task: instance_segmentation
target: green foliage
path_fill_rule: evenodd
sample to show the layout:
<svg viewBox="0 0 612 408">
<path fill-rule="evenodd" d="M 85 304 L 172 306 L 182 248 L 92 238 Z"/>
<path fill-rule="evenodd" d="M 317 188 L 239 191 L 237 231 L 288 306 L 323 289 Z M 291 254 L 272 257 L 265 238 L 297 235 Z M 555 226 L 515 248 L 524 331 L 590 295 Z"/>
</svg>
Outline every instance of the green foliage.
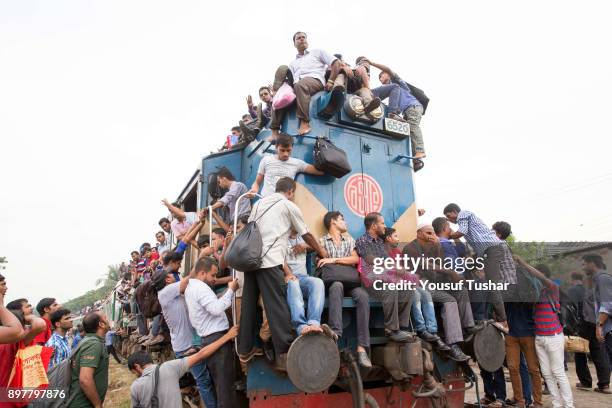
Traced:
<svg viewBox="0 0 612 408">
<path fill-rule="evenodd" d="M 83 308 L 83 307 L 91 305 L 98 300 L 104 299 L 115 286 L 118 281 L 120 276 L 119 265 L 110 265 L 106 274 L 102 277 L 96 280 L 95 285 L 101 287 L 89 291 L 83 295 L 66 302 L 62 305 L 72 311 L 77 311 Z"/>
<path fill-rule="evenodd" d="M 6 259 L 6 257 L 0 257 L 0 270 L 6 269 L 6 266 L 4 264 L 8 263 Z"/>
<path fill-rule="evenodd" d="M 550 268 L 552 279 L 560 279 L 562 284 L 566 283 L 570 269 L 567 263 L 562 257 L 553 257 L 549 255 L 547 248 L 546 243 L 533 241 L 529 242 L 518 242 L 513 235 L 506 240 L 511 249 L 514 254 L 518 255 L 530 264 L 535 267 L 540 264 L 544 264 Z"/>
</svg>

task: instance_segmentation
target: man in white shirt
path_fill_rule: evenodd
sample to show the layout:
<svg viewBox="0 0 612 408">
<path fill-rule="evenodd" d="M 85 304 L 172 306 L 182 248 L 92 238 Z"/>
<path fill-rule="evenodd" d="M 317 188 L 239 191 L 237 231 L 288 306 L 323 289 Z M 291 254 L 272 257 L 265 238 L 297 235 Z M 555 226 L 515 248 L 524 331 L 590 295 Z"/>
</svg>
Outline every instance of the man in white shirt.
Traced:
<svg viewBox="0 0 612 408">
<path fill-rule="evenodd" d="M 299 173 L 305 173 L 313 175 L 323 175 L 324 173 L 316 168 L 312 165 L 291 156 L 293 145 L 293 138 L 283 133 L 277 137 L 277 156 L 269 155 L 264 156 L 260 162 L 256 179 L 251 188 L 251 193 L 257 193 L 263 180 L 263 187 L 260 195 L 265 197 L 275 192 L 276 184 L 279 179 L 286 177 L 293 179 Z"/>
<path fill-rule="evenodd" d="M 171 269 L 154 272 L 152 279 L 152 283 L 158 291 L 158 299 L 162 309 L 162 313 L 170 331 L 171 341 L 172 348 L 177 359 L 182 358 L 194 351 L 193 342 L 193 329 L 190 323 L 185 299 L 183 295 L 189 282 L 189 278 L 193 273 L 177 282 Z M 216 406 L 216 404 L 210 374 L 205 362 L 201 361 L 199 363 L 192 365 L 190 370 L 196 381 L 200 395 L 206 406 Z M 180 261 L 178 265 L 180 268 Z"/>
<path fill-rule="evenodd" d="M 286 370 L 286 354 L 294 337 L 290 314 L 286 296 L 286 285 L 283 267 L 287 251 L 289 234 L 293 229 L 315 251 L 323 258 L 327 258 L 327 253 L 308 230 L 300 210 L 292 201 L 295 193 L 296 184 L 294 180 L 288 177 L 282 177 L 276 184 L 276 193 L 264 197 L 255 204 L 248 222 L 255 221 L 262 238 L 262 262 L 260 269 L 245 273 L 242 302 L 241 327 L 239 338 L 239 353 L 242 361 L 247 361 L 253 355 L 254 335 L 257 323 L 256 306 L 260 291 L 270 326 L 276 357 L 276 369 Z"/>
<path fill-rule="evenodd" d="M 195 264 L 195 275 L 191 277 L 185 292 L 185 297 L 191 323 L 201 338 L 202 346 L 207 346 L 225 336 L 229 328 L 229 323 L 225 311 L 232 305 L 232 298 L 238 287 L 238 280 L 233 280 L 228 284 L 228 288 L 224 294 L 218 298 L 212 288 L 215 284 L 218 268 L 214 260 L 209 257 L 203 257 Z M 233 359 L 233 351 L 232 342 L 227 342 L 217 352 L 205 360 L 212 377 L 216 395 L 218 408 L 233 408 L 237 406 L 234 388 L 235 373 Z"/>
<path fill-rule="evenodd" d="M 303 32 L 296 32 L 293 37 L 294 45 L 298 52 L 295 60 L 290 63 L 289 70 L 293 80 L 293 88 L 296 95 L 297 105 L 297 116 L 301 122 L 298 131 L 299 136 L 311 132 L 309 112 L 311 96 L 323 90 L 330 91 L 334 85 L 334 81 L 340 70 L 340 63 L 338 59 L 324 50 L 316 49 L 308 49 L 307 35 Z M 275 138 L 279 135 L 282 122 L 284 118 L 287 108 L 276 109 L 272 112 L 270 128 L 272 129 L 272 137 Z M 329 66 L 331 70 L 329 80 L 325 83 L 325 73 Z M 275 91 L 281 85 L 275 84 Z M 342 87 L 338 92 L 343 92 L 344 88 Z"/>
<path fill-rule="evenodd" d="M 162 260 L 165 254 L 165 253 L 170 251 L 171 249 L 171 245 L 167 238 L 167 235 L 162 231 L 158 231 L 156 234 L 156 240 L 158 241 L 157 248 L 157 252 L 159 255 Z"/>
</svg>

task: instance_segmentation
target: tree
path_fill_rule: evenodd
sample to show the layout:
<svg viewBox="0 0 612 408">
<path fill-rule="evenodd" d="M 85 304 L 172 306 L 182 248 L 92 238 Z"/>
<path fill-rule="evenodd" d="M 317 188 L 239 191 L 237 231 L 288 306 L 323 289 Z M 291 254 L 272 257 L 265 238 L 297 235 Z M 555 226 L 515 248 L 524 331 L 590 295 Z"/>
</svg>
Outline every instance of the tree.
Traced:
<svg viewBox="0 0 612 408">
<path fill-rule="evenodd" d="M 109 265 L 107 272 L 104 276 L 96 280 L 95 285 L 98 286 L 102 284 L 102 288 L 108 289 L 106 290 L 109 291 L 114 288 L 116 284 L 120 279 L 120 265 Z"/>
<path fill-rule="evenodd" d="M 5 264 L 8 263 L 6 259 L 6 257 L 0 257 L 0 270 L 2 270 L 6 269 L 6 268 Z"/>
</svg>

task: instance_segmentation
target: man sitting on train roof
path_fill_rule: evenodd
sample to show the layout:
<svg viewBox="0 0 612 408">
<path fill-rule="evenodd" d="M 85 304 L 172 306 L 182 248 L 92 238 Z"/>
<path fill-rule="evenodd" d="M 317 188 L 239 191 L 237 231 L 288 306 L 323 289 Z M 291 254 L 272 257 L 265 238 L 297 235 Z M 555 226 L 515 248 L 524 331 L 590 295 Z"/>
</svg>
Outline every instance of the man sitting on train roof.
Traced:
<svg viewBox="0 0 612 408">
<path fill-rule="evenodd" d="M 415 172 L 419 170 L 423 167 L 423 163 L 421 159 L 425 157 L 425 152 L 422 133 L 420 127 L 421 118 L 424 114 L 428 104 L 429 100 L 423 91 L 409 84 L 387 66 L 373 62 L 364 57 L 360 57 L 370 65 L 380 69 L 379 79 L 382 85 L 372 90 L 374 95 L 383 99 L 389 98 L 388 113 L 388 117 L 396 120 L 407 121 L 410 127 L 410 134 L 412 149 L 412 153 L 415 158 L 414 163 L 414 168 Z"/>
<path fill-rule="evenodd" d="M 364 222 L 366 232 L 355 242 L 355 249 L 360 258 L 360 269 L 362 283 L 371 298 L 381 302 L 383 306 L 385 333 L 394 342 L 408 342 L 412 337 L 409 332 L 411 307 L 413 294 L 413 290 L 392 290 L 376 284 L 395 271 L 385 271 L 383 275 L 377 273 L 374 267 L 376 263 L 389 257 L 386 251 L 383 238 L 385 231 L 385 220 L 381 213 L 373 212 L 366 215 Z"/>
<path fill-rule="evenodd" d="M 277 151 L 276 155 L 265 155 L 260 162 L 256 178 L 251 188 L 251 193 L 258 193 L 260 186 L 263 180 L 263 187 L 261 193 L 263 197 L 273 194 L 278 180 L 284 177 L 294 179 L 297 173 L 305 173 L 313 175 L 323 175 L 324 173 L 313 166 L 299 159 L 291 157 L 293 146 L 293 138 L 281 132 L 277 139 Z"/>
<path fill-rule="evenodd" d="M 298 134 L 303 135 L 311 132 L 309 111 L 311 96 L 323 90 L 332 91 L 333 87 L 336 94 L 341 94 L 346 90 L 341 86 L 335 86 L 334 82 L 340 70 L 340 62 L 332 55 L 322 49 L 308 49 L 307 35 L 303 32 L 296 32 L 293 37 L 294 46 L 298 51 L 295 60 L 290 63 L 288 67 L 282 65 L 276 72 L 273 90 L 277 91 L 284 82 L 292 83 L 297 102 L 297 116 L 300 121 Z M 272 137 L 276 138 L 280 133 L 281 125 L 287 108 L 277 109 L 272 112 L 270 128 L 272 129 Z M 328 66 L 332 69 L 329 80 L 325 82 L 325 73 Z"/>
<path fill-rule="evenodd" d="M 249 141 L 254 140 L 257 135 L 262 128 L 267 125 L 270 120 L 273 108 L 272 107 L 272 103 L 273 93 L 270 86 L 265 85 L 260 87 L 258 92 L 261 102 L 255 108 L 251 95 L 248 95 L 247 99 L 247 103 L 249 114 L 247 118 L 244 117 L 239 123 L 244 139 Z"/>
<path fill-rule="evenodd" d="M 356 307 L 357 345 L 356 350 L 358 364 L 366 368 L 372 367 L 367 351 L 370 346 L 369 323 L 370 310 L 368 293 L 359 283 L 359 274 L 356 268 L 359 262 L 359 257 L 355 249 L 355 240 L 347 233 L 348 229 L 342 213 L 334 210 L 324 215 L 323 222 L 329 232 L 320 239 L 320 245 L 328 251 L 329 257 L 318 260 L 317 267 L 321 268 L 327 265 L 340 265 L 354 267 L 355 280 L 349 276 L 336 276 L 337 280 L 325 280 L 329 287 L 328 298 L 328 321 L 334 333 L 340 338 L 343 334 L 342 303 L 345 292 L 352 297 Z M 328 278 L 323 274 L 323 279 Z"/>
<path fill-rule="evenodd" d="M 381 105 L 381 99 L 373 94 L 370 85 L 370 67 L 369 63 L 365 57 L 358 57 L 355 62 L 356 66 L 353 70 L 348 63 L 343 62 L 341 54 L 334 54 L 341 61 L 341 70 L 336 79 L 334 85 L 339 85 L 346 86 L 347 93 L 354 94 L 360 97 L 363 101 L 365 113 L 370 113 Z"/>
</svg>

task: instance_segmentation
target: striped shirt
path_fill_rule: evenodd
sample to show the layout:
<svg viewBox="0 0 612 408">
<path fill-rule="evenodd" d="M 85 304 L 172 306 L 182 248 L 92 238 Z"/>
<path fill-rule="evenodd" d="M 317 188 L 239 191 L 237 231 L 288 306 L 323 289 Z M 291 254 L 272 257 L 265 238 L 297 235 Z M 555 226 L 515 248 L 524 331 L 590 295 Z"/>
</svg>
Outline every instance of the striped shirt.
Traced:
<svg viewBox="0 0 612 408">
<path fill-rule="evenodd" d="M 534 314 L 535 328 L 535 336 L 552 336 L 563 332 L 563 329 L 561 325 L 556 311 L 560 310 L 559 295 L 559 287 L 551 281 L 546 281 L 541 293 L 540 300 L 535 306 Z M 554 303 L 554 310 L 552 303 Z"/>
<path fill-rule="evenodd" d="M 458 232 L 463 234 L 465 239 L 468 243 L 476 252 L 478 256 L 482 256 L 487 248 L 501 243 L 501 240 L 497 237 L 495 233 L 491 228 L 487 227 L 483 221 L 475 215 L 469 211 L 461 210 L 457 216 Z"/>
<path fill-rule="evenodd" d="M 351 256 L 352 251 L 355 249 L 355 240 L 349 235 L 340 234 L 340 245 L 336 246 L 329 232 L 320 239 L 320 244 L 328 253 L 330 258 L 342 258 Z"/>
<path fill-rule="evenodd" d="M 71 351 L 71 347 L 69 346 L 67 338 L 61 336 L 54 331 L 51 337 L 46 343 L 45 346 L 54 348 L 53 352 L 52 357 L 50 361 L 48 369 L 50 369 L 64 360 L 69 357 Z"/>
</svg>

